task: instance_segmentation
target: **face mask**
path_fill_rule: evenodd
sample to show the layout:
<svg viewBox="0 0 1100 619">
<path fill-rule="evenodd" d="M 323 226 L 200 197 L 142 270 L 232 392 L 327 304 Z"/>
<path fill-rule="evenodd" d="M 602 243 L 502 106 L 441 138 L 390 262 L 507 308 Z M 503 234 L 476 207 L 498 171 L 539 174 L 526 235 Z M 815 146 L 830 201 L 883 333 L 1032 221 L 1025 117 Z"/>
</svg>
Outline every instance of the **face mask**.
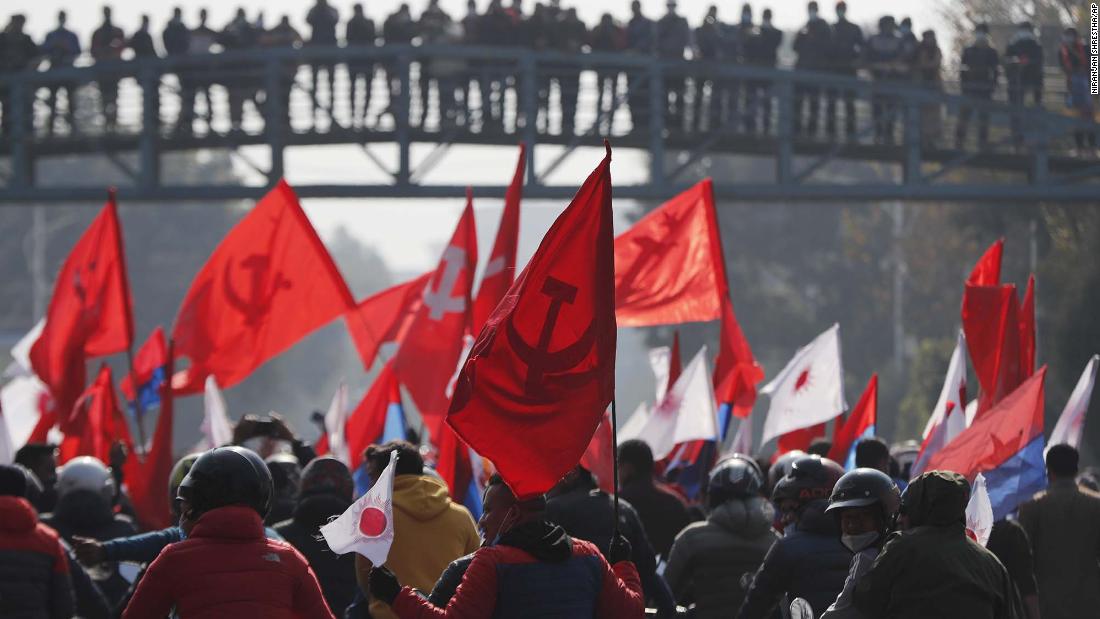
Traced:
<svg viewBox="0 0 1100 619">
<path fill-rule="evenodd" d="M 818 13 L 816 10 L 812 10 L 810 11 L 809 12 L 809 20 L 813 20 L 817 19 Z"/>
<path fill-rule="evenodd" d="M 878 538 L 880 534 L 875 531 L 856 535 L 841 535 L 841 540 L 842 544 L 854 553 L 859 552 L 872 545 Z"/>
<path fill-rule="evenodd" d="M 846 10 L 837 10 L 836 14 L 837 14 L 838 19 L 842 20 L 845 18 L 846 14 Z"/>
<path fill-rule="evenodd" d="M 770 17 L 764 17 L 762 21 L 762 25 L 766 27 L 771 27 L 772 22 Z"/>
<path fill-rule="evenodd" d="M 978 33 L 975 37 L 975 41 L 979 44 L 984 44 L 988 43 L 988 38 L 989 40 L 988 34 L 982 33 Z"/>
<path fill-rule="evenodd" d="M 911 27 L 907 26 L 902 26 L 900 29 L 902 33 L 907 34 L 911 33 Z"/>
</svg>

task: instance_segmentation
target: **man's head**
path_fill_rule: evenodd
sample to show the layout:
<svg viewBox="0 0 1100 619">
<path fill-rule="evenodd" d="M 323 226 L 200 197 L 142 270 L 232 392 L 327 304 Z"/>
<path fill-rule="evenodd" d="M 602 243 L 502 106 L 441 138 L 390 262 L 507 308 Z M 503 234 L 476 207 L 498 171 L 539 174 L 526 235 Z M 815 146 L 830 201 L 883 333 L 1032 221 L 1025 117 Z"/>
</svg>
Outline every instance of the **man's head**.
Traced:
<svg viewBox="0 0 1100 619">
<path fill-rule="evenodd" d="M 142 14 L 140 22 L 140 30 L 148 30 L 150 23 L 150 18 L 148 14 Z"/>
<path fill-rule="evenodd" d="M 901 32 L 907 34 L 912 31 L 912 21 L 910 17 L 905 17 L 900 23 L 900 28 Z"/>
<path fill-rule="evenodd" d="M 803 455 L 792 462 L 788 473 L 778 481 L 772 491 L 772 500 L 781 516 L 780 523 L 785 526 L 799 521 L 808 507 L 823 504 L 827 502 L 837 482 L 844 474 L 844 468 L 832 460 L 812 455 Z"/>
<path fill-rule="evenodd" d="M 45 443 L 28 443 L 18 450 L 15 455 L 14 462 L 22 465 L 32 472 L 45 489 L 53 488 L 57 480 L 57 445 Z"/>
<path fill-rule="evenodd" d="M 1066 479 L 1075 479 L 1078 473 L 1079 465 L 1079 454 L 1077 449 L 1067 444 L 1056 444 L 1049 449 L 1046 455 L 1046 467 L 1048 478 L 1052 481 Z"/>
<path fill-rule="evenodd" d="M 815 0 L 808 3 L 807 7 L 807 11 L 808 15 L 811 20 L 818 18 L 819 8 L 818 4 L 816 0 Z"/>
<path fill-rule="evenodd" d="M 937 42 L 935 32 L 930 29 L 922 32 L 922 42 L 927 45 L 931 46 L 935 46 Z"/>
<path fill-rule="evenodd" d="M 882 34 L 889 35 L 894 33 L 896 26 L 895 19 L 891 16 L 887 15 L 880 18 L 878 23 L 879 29 Z"/>
<path fill-rule="evenodd" d="M 640 0 L 633 0 L 631 4 L 631 11 L 634 16 L 641 16 L 641 4 Z"/>
<path fill-rule="evenodd" d="M 364 11 L 362 3 L 355 3 L 352 8 L 353 8 L 353 15 L 359 17 L 364 15 Z"/>
<path fill-rule="evenodd" d="M 832 442 L 825 438 L 818 438 L 813 440 L 807 449 L 807 453 L 813 455 L 817 455 L 821 457 L 827 457 L 832 446 Z"/>
<path fill-rule="evenodd" d="M 894 481 L 886 474 L 876 469 L 858 468 L 844 474 L 834 486 L 826 512 L 834 515 L 840 526 L 842 543 L 855 553 L 883 540 L 889 528 L 893 523 L 901 503 L 900 493 Z"/>
<path fill-rule="evenodd" d="M 302 472 L 298 498 L 300 500 L 319 495 L 333 496 L 349 503 L 353 500 L 354 482 L 348 467 L 335 458 L 329 456 L 317 457 L 309 463 Z"/>
<path fill-rule="evenodd" d="M 644 480 L 652 478 L 654 469 L 654 459 L 652 451 L 649 445 L 640 439 L 633 439 L 623 442 L 618 449 L 619 473 L 619 480 L 622 485 L 635 480 Z"/>
<path fill-rule="evenodd" d="M 1068 44 L 1076 42 L 1078 39 L 1078 33 L 1076 29 L 1072 27 L 1064 29 L 1063 36 L 1063 41 Z"/>
<path fill-rule="evenodd" d="M 65 10 L 59 11 L 57 16 L 58 24 L 61 27 L 65 26 L 67 19 L 67 14 Z"/>
<path fill-rule="evenodd" d="M 182 8 L 178 6 L 173 8 L 173 15 L 172 19 L 175 21 L 179 21 L 182 20 Z"/>
<path fill-rule="evenodd" d="M 399 453 L 394 472 L 395 475 L 424 475 L 424 462 L 417 447 L 408 441 L 400 440 L 395 440 L 379 445 L 370 445 L 366 450 L 364 456 L 368 473 L 372 479 L 377 479 L 390 461 L 390 453 L 395 450 Z"/>
<path fill-rule="evenodd" d="M 847 4 L 842 0 L 836 3 L 836 14 L 838 19 L 844 19 L 846 15 L 847 9 Z"/>
<path fill-rule="evenodd" d="M 490 477 L 483 495 L 483 513 L 477 524 L 486 544 L 492 544 L 502 535 L 516 525 L 535 520 L 541 519 L 545 510 L 545 499 L 540 496 L 520 502 L 498 473 Z"/>
<path fill-rule="evenodd" d="M 989 45 L 990 39 L 989 28 L 987 24 L 981 23 L 976 26 L 974 32 L 974 42 L 980 46 L 985 46 Z"/>
<path fill-rule="evenodd" d="M 17 466 L 11 465 L 0 465 L 0 496 L 25 497 L 27 489 L 27 477 L 23 470 Z"/>
<path fill-rule="evenodd" d="M 666 5 L 667 11 L 669 14 L 673 14 L 676 12 L 677 4 L 677 0 L 667 0 Z"/>
<path fill-rule="evenodd" d="M 102 13 L 103 19 L 105 24 L 110 24 L 112 20 L 112 10 L 110 6 L 104 6 L 102 9 Z"/>
<path fill-rule="evenodd" d="M 207 9 L 203 8 L 204 9 L 200 9 L 199 16 L 199 21 L 200 25 L 205 25 L 208 18 L 208 13 Z"/>
<path fill-rule="evenodd" d="M 857 468 L 871 468 L 879 470 L 888 475 L 890 472 L 890 454 L 889 447 L 883 439 L 876 437 L 868 437 L 859 441 L 856 447 L 855 462 Z"/>
<path fill-rule="evenodd" d="M 949 471 L 936 470 L 925 473 L 911 482 L 902 496 L 899 522 L 906 528 L 921 526 L 944 526 L 965 522 L 965 512 L 970 496 L 970 484 L 962 475 Z"/>
</svg>

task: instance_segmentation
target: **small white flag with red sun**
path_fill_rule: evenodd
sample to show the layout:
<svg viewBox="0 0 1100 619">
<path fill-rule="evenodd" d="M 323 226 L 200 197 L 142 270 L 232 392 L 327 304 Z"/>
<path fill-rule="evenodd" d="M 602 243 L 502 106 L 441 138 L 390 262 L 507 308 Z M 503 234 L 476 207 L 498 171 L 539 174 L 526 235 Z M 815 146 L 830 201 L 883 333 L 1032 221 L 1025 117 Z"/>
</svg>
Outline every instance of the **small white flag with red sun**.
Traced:
<svg viewBox="0 0 1100 619">
<path fill-rule="evenodd" d="M 337 518 L 320 528 L 321 533 L 332 551 L 337 554 L 345 554 L 354 551 L 368 559 L 375 567 L 385 564 L 393 539 L 392 502 L 394 470 L 397 459 L 397 450 L 391 452 L 390 461 L 368 492 L 361 497 Z"/>
</svg>

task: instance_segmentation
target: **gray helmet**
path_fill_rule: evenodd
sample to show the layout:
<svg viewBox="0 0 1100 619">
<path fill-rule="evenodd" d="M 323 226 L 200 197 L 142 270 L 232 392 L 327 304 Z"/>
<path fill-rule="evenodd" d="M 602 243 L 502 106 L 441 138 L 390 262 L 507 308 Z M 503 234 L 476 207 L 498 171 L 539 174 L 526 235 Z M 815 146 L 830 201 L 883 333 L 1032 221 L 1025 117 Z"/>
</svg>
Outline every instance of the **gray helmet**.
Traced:
<svg viewBox="0 0 1100 619">
<path fill-rule="evenodd" d="M 750 457 L 740 454 L 734 454 L 721 461 L 713 467 L 709 475 L 707 490 L 707 504 L 712 509 L 729 500 L 736 498 L 749 498 L 755 496 L 759 496 L 764 484 L 764 477 L 755 461 Z"/>
</svg>

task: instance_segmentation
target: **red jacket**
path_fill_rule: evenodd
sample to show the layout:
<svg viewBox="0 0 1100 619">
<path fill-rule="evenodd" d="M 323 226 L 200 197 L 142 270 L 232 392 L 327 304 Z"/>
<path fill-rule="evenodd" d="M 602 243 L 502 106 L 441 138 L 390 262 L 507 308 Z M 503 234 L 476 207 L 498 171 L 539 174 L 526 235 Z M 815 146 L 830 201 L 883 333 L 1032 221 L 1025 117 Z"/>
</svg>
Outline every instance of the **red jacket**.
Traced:
<svg viewBox="0 0 1100 619">
<path fill-rule="evenodd" d="M 392 606 L 401 619 L 455 618 L 460 619 L 484 619 L 497 616 L 512 616 L 508 612 L 496 613 L 498 597 L 509 594 L 510 571 L 513 575 L 540 562 L 531 555 L 517 547 L 498 545 L 482 548 L 477 551 L 458 588 L 445 609 L 436 607 L 409 588 L 404 586 Z M 599 579 L 599 588 L 596 594 L 594 618 L 629 619 L 643 617 L 645 604 L 639 577 L 634 565 L 627 561 L 616 563 L 614 567 L 609 565 L 596 546 L 586 541 L 572 539 L 573 561 L 584 565 L 580 569 L 594 568 L 593 576 Z M 553 575 L 528 571 L 530 576 L 552 581 Z M 560 591 L 561 596 L 569 596 L 576 591 Z"/>
<path fill-rule="evenodd" d="M 261 517 L 253 510 L 239 505 L 210 510 L 200 517 L 187 539 L 167 546 L 147 569 L 123 615 L 124 619 L 142 619 L 165 616 L 173 606 L 181 619 L 263 617 L 267 619 L 304 618 L 334 619 L 324 600 L 316 577 L 304 557 L 289 544 L 265 538 Z"/>
<path fill-rule="evenodd" d="M 38 522 L 37 514 L 26 499 L 9 496 L 0 496 L 0 616 L 67 618 L 73 615 L 74 601 L 67 556 L 57 533 L 52 529 Z"/>
</svg>

